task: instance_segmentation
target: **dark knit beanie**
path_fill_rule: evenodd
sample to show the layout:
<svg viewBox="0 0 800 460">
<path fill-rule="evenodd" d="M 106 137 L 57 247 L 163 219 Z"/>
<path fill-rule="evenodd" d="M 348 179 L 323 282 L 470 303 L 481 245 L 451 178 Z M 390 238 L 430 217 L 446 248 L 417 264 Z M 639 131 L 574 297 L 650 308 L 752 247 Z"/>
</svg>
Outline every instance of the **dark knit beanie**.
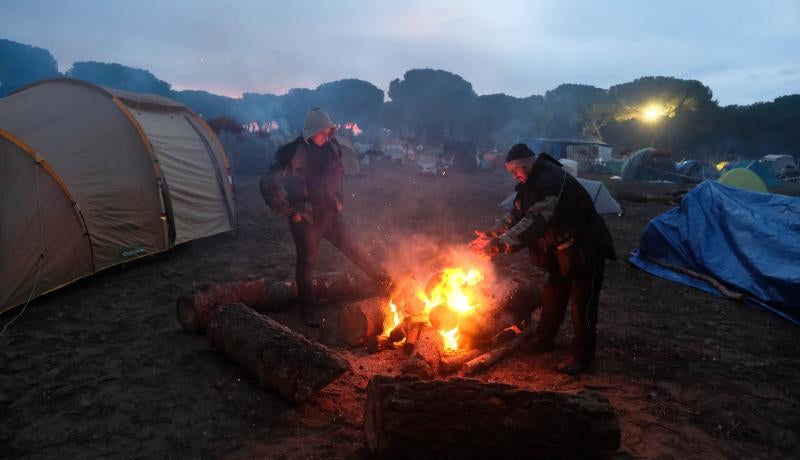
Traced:
<svg viewBox="0 0 800 460">
<path fill-rule="evenodd" d="M 535 153 L 525 144 L 520 143 L 513 146 L 509 151 L 506 158 L 506 162 L 517 160 L 530 157 L 535 157 Z"/>
</svg>

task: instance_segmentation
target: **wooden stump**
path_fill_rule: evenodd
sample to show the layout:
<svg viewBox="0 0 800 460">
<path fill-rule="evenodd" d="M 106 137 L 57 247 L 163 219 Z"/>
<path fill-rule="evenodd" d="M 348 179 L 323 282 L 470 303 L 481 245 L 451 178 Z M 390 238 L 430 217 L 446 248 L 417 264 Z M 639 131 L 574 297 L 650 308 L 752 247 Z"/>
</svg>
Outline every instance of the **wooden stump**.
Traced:
<svg viewBox="0 0 800 460">
<path fill-rule="evenodd" d="M 290 305 L 300 303 L 295 281 L 283 281 L 264 278 L 234 281 L 224 283 L 203 285 L 195 291 L 179 297 L 176 302 L 176 310 L 178 321 L 186 332 L 197 333 L 205 329 L 210 317 L 219 306 L 232 303 L 242 303 L 258 311 L 271 311 Z M 318 299 L 360 294 L 367 295 L 374 295 L 374 290 L 370 280 L 350 273 L 335 273 L 316 277 L 312 282 L 314 293 Z"/>
<path fill-rule="evenodd" d="M 321 389 L 350 368 L 348 361 L 334 353 L 326 347 L 310 340 L 275 321 L 254 311 L 243 304 L 230 304 L 222 306 L 215 311 L 208 325 L 207 336 L 214 346 L 226 353 L 231 359 L 255 373 L 262 385 L 275 389 L 285 398 L 293 402 L 301 402 L 310 398 Z"/>
<path fill-rule="evenodd" d="M 377 336 L 383 333 L 384 323 L 385 319 L 384 310 L 387 299 L 383 297 L 378 297 L 349 304 L 342 308 L 338 316 L 339 332 L 341 340 L 349 345 L 354 346 L 364 344 L 371 337 Z"/>
<path fill-rule="evenodd" d="M 438 380 L 424 381 L 409 376 L 393 377 L 379 375 L 372 378 L 367 389 L 364 420 L 365 436 L 369 449 L 381 458 L 416 459 L 532 458 L 553 459 L 601 458 L 613 455 L 620 445 L 620 425 L 613 408 L 605 397 L 593 392 L 564 393 L 525 390 L 506 384 L 488 384 L 469 379 Z"/>
</svg>

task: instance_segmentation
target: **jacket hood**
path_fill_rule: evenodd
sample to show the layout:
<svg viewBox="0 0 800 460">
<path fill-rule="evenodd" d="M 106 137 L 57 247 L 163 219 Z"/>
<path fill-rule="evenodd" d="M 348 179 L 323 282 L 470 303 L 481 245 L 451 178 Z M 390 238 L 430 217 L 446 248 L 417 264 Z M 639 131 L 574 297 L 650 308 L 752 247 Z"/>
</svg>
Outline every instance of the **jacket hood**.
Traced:
<svg viewBox="0 0 800 460">
<path fill-rule="evenodd" d="M 335 128 L 335 125 L 328 114 L 323 110 L 317 107 L 315 107 L 309 111 L 305 119 L 303 129 L 303 138 L 307 141 L 310 137 L 326 128 Z"/>
</svg>

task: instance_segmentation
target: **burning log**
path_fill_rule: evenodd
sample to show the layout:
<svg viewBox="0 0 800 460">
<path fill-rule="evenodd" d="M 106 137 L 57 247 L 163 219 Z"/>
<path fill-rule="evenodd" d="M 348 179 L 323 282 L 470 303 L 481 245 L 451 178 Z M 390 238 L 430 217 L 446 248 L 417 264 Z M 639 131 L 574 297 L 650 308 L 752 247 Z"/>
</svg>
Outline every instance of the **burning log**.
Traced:
<svg viewBox="0 0 800 460">
<path fill-rule="evenodd" d="M 219 307 L 212 316 L 208 325 L 207 335 L 212 344 L 227 354 L 231 359 L 254 372 L 263 386 L 273 388 L 289 401 L 300 402 L 307 400 L 344 372 L 350 369 L 349 363 L 323 345 L 313 342 L 275 321 L 254 311 L 243 304 L 230 304 Z"/>
<path fill-rule="evenodd" d="M 473 360 L 487 353 L 486 348 L 476 348 L 461 353 L 442 356 L 440 363 L 440 373 L 443 375 L 451 374 L 459 370 L 464 364 Z M 495 336 L 492 341 L 492 345 L 496 346 L 513 339 L 521 333 L 514 325 L 502 331 Z"/>
<path fill-rule="evenodd" d="M 406 327 L 406 331 L 407 331 L 405 339 L 406 339 L 403 345 L 403 350 L 406 355 L 411 355 L 414 351 L 416 343 L 420 336 L 425 324 L 421 322 L 415 322 L 411 323 L 409 320 L 409 323 Z"/>
<path fill-rule="evenodd" d="M 531 283 L 522 283 L 514 281 L 511 287 L 495 301 L 494 305 L 490 305 L 462 319 L 459 329 L 461 335 L 474 346 L 478 346 L 492 342 L 493 338 L 502 331 L 512 325 L 518 325 L 522 322 L 529 320 L 532 312 L 539 305 L 540 290 L 538 286 Z"/>
<path fill-rule="evenodd" d="M 409 321 L 403 321 L 390 331 L 388 338 L 392 343 L 396 343 L 401 341 L 406 338 L 406 330 L 409 324 Z"/>
<path fill-rule="evenodd" d="M 371 452 L 382 458 L 601 458 L 610 456 L 618 450 L 620 442 L 620 423 L 608 399 L 598 393 L 586 391 L 571 393 L 526 390 L 506 384 L 480 382 L 470 379 L 435 380 L 425 381 L 408 376 L 392 377 L 379 375 L 372 378 L 367 388 L 364 419 L 364 427 L 367 444 Z"/>
<path fill-rule="evenodd" d="M 383 350 L 392 349 L 394 348 L 394 343 L 389 337 L 381 335 L 382 336 L 376 336 L 370 337 L 367 341 L 366 348 L 369 354 L 373 354 Z"/>
<path fill-rule="evenodd" d="M 440 373 L 443 375 L 451 374 L 457 371 L 467 362 L 475 358 L 484 354 L 486 350 L 478 348 L 455 354 L 446 355 L 441 358 L 440 363 Z"/>
<path fill-rule="evenodd" d="M 386 300 L 385 298 L 380 297 L 365 300 L 347 305 L 340 311 L 338 316 L 339 332 L 341 340 L 350 345 L 355 346 L 363 344 L 371 337 L 377 336 L 383 333 L 385 317 L 384 311 Z"/>
<path fill-rule="evenodd" d="M 485 370 L 511 352 L 517 349 L 523 341 L 527 340 L 531 336 L 532 327 L 528 326 L 522 333 L 491 350 L 463 364 L 462 374 L 469 376 Z"/>
<path fill-rule="evenodd" d="M 295 281 L 280 281 L 263 278 L 258 279 L 243 280 L 217 284 L 207 284 L 200 287 L 195 291 L 177 298 L 176 307 L 178 321 L 186 332 L 195 333 L 204 330 L 212 314 L 219 306 L 232 303 L 241 303 L 260 311 L 270 311 L 299 302 Z M 364 294 L 370 293 L 371 282 L 365 278 L 349 273 L 337 273 L 318 277 L 312 281 L 315 294 L 319 299 L 349 295 Z"/>
<path fill-rule="evenodd" d="M 419 333 L 409 357 L 406 360 L 401 366 L 400 373 L 414 375 L 423 379 L 431 379 L 437 376 L 439 372 L 441 351 L 443 344 L 442 336 L 433 328 L 416 322 L 420 325 L 417 329 Z"/>
<path fill-rule="evenodd" d="M 460 325 L 459 324 L 459 314 L 447 306 L 439 306 L 430 310 L 429 319 L 432 326 L 437 330 L 444 330 L 448 331 Z"/>
</svg>

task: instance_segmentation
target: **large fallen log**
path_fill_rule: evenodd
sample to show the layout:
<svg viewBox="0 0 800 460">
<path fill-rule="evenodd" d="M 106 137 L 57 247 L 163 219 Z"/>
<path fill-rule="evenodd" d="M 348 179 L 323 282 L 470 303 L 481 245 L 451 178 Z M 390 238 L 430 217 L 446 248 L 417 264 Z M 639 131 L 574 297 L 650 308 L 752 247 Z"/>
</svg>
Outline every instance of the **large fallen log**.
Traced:
<svg viewBox="0 0 800 460">
<path fill-rule="evenodd" d="M 203 285 L 196 290 L 179 297 L 176 302 L 176 310 L 178 321 L 186 332 L 195 333 L 204 330 L 212 313 L 221 305 L 233 303 L 242 303 L 258 311 L 272 311 L 290 305 L 300 303 L 295 281 L 282 281 L 265 278 L 258 278 L 224 283 Z M 367 295 L 375 295 L 374 287 L 370 281 L 364 277 L 347 272 L 319 276 L 312 280 L 313 289 L 318 299 L 360 294 Z"/>
<path fill-rule="evenodd" d="M 393 377 L 379 375 L 372 378 L 367 389 L 364 419 L 365 436 L 369 449 L 380 458 L 418 459 L 425 458 L 540 458 L 544 459 L 603 458 L 616 453 L 620 443 L 620 425 L 614 409 L 605 397 L 593 392 L 564 393 L 526 390 L 506 384 L 484 383 L 469 379 L 435 380 L 425 381 L 407 376 Z"/>
<path fill-rule="evenodd" d="M 272 388 L 291 402 L 301 402 L 310 398 L 321 389 L 350 368 L 348 361 L 334 353 L 326 347 L 310 340 L 275 321 L 254 311 L 243 304 L 230 304 L 219 307 L 213 314 L 208 325 L 207 336 L 213 345 L 224 352 L 233 360 L 256 374 L 260 383 L 266 387 Z"/>
</svg>

